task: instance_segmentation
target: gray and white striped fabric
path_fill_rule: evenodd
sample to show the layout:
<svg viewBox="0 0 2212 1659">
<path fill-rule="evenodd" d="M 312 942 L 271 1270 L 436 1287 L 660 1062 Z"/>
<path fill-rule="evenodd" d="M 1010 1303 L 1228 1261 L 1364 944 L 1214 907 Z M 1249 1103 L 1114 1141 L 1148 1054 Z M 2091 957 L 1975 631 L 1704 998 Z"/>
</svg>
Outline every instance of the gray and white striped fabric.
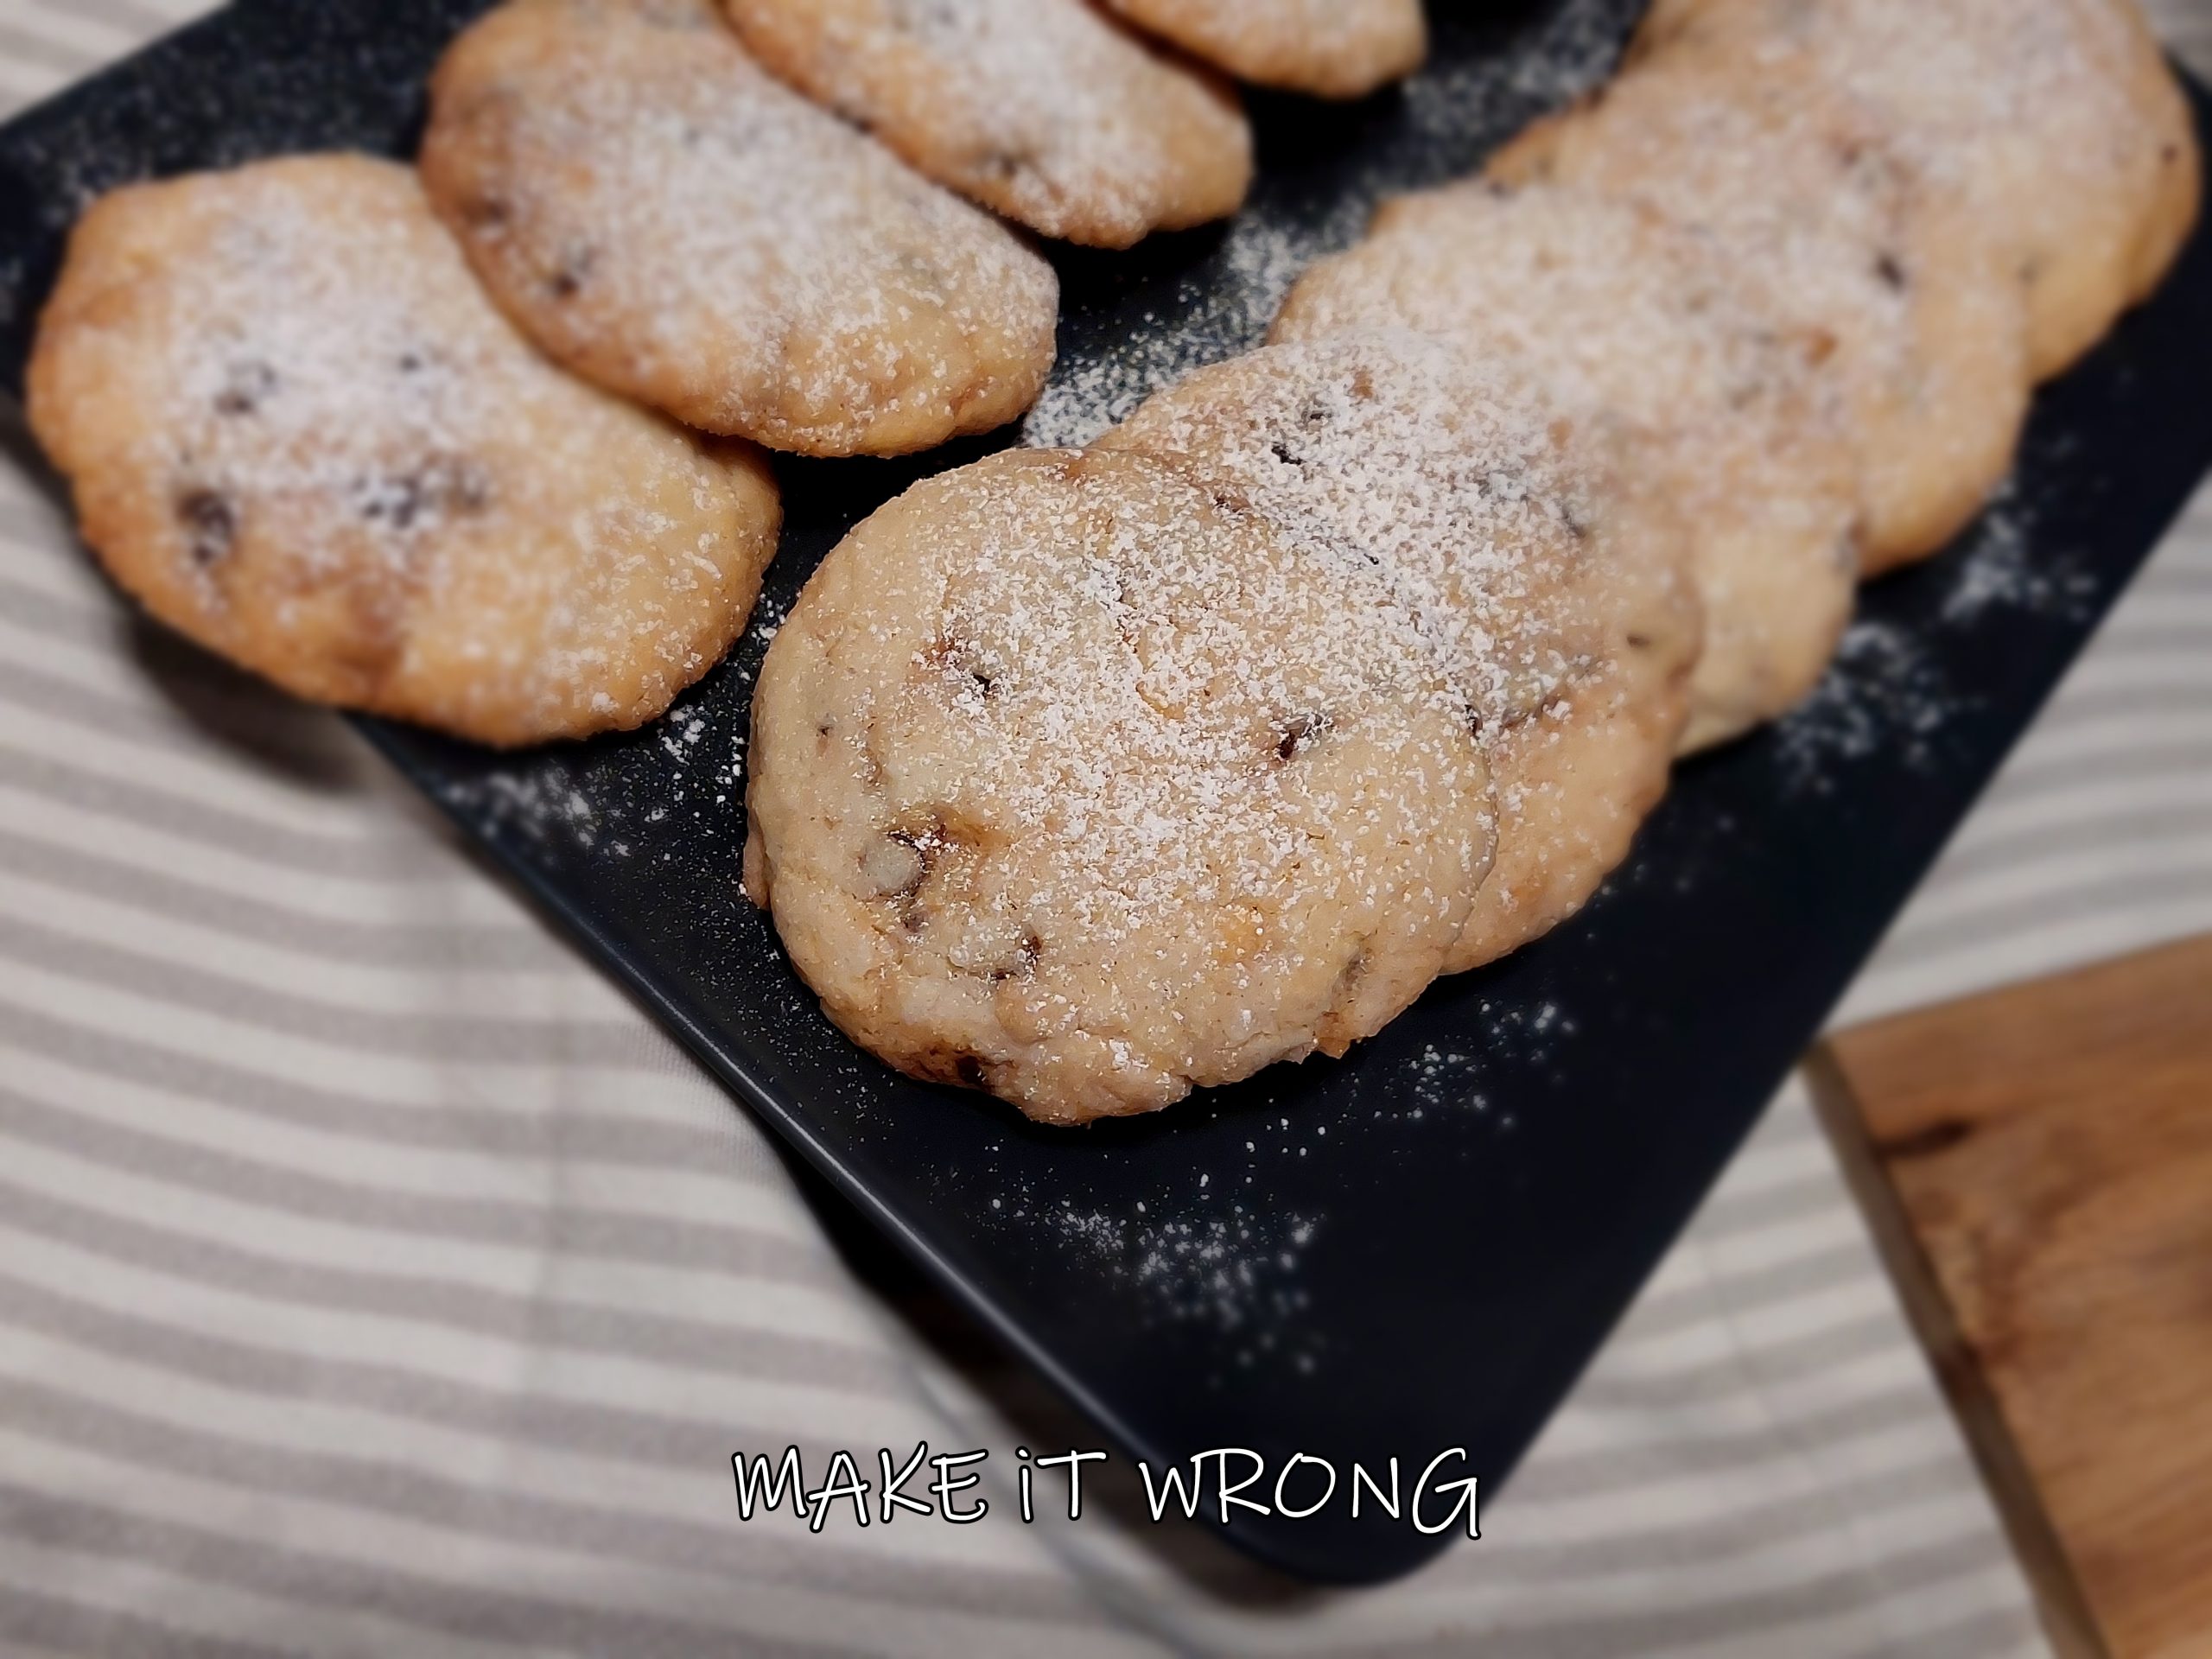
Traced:
<svg viewBox="0 0 2212 1659">
<path fill-rule="evenodd" d="M 56 499 L 14 435 L 0 474 L 0 1649 L 33 1654 L 836 1654 L 1468 1652 L 1560 1659 L 1629 1655 L 1989 1656 L 2045 1651 L 2023 1582 L 1798 1090 L 1788 1091 L 1484 1526 L 1486 1538 L 1380 1592 L 1307 1592 L 1266 1579 L 1192 1533 L 1127 1523 L 1099 1506 L 1079 1525 L 1020 1526 L 1004 1501 L 977 1527 L 741 1524 L 727 1476 L 733 1448 L 1074 1444 L 1033 1382 L 981 1355 L 930 1305 L 887 1306 L 828 1243 L 768 1141 L 645 1020 L 537 925 L 334 720 L 269 696 L 134 620 L 75 550 Z M 1864 978 L 1849 1011 L 1867 1014 L 2212 925 L 2212 496 L 2167 544 Z M 28 101 L 195 10 L 191 0 L 0 0 L 0 100 Z M 2212 48 L 2212 13 L 2173 0 L 2177 37 Z"/>
</svg>

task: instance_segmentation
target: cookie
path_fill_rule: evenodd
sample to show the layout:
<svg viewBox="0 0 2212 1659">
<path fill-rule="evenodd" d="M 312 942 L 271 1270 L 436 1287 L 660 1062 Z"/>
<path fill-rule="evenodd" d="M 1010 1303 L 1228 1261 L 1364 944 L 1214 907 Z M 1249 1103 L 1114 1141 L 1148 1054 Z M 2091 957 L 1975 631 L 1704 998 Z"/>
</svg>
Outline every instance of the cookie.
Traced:
<svg viewBox="0 0 2212 1659">
<path fill-rule="evenodd" d="M 1687 749 L 1722 741 L 1796 705 L 1822 674 L 1849 616 L 1858 569 L 1855 474 L 1848 440 L 1803 341 L 1783 332 L 1699 240 L 1638 206 L 1541 185 L 1513 194 L 1478 183 L 1424 193 L 1386 203 L 1363 245 L 1311 266 L 1287 297 L 1270 338 L 1290 341 L 1393 324 L 1453 341 L 1470 353 L 1510 353 L 1566 408 L 1625 422 L 1636 443 L 1634 459 L 1691 527 L 1691 569 L 1706 612 L 1703 650 L 1690 684 Z"/>
<path fill-rule="evenodd" d="M 2039 380 L 2063 372 L 2105 334 L 2120 312 L 2142 296 L 2145 271 L 2160 272 L 2194 216 L 2195 138 L 2177 89 L 2145 30 L 2130 28 L 2131 0 L 1948 0 L 1940 6 L 1901 0 L 1659 0 L 1643 27 L 1639 53 L 1647 56 L 1700 35 L 1783 41 L 1807 53 L 1821 74 L 1872 107 L 1918 166 L 1955 181 L 1977 219 L 2012 264 L 2026 289 L 2030 371 Z"/>
<path fill-rule="evenodd" d="M 505 746 L 637 725 L 656 715 L 721 657 L 746 621 L 778 537 L 777 493 L 758 451 L 701 437 L 567 377 L 534 351 L 486 300 L 407 168 L 361 156 L 331 155 L 276 161 L 117 191 L 96 202 L 76 227 L 28 369 L 28 410 L 35 435 L 73 487 L 85 537 L 113 576 L 163 622 L 299 696 L 418 722 Z"/>
<path fill-rule="evenodd" d="M 499 303 L 551 356 L 599 385 L 653 405 L 694 426 L 810 454 L 898 454 L 1003 424 L 1033 402 L 1052 363 L 1058 288 L 1052 270 L 1003 225 L 931 183 L 759 68 L 702 0 L 512 0 L 462 34 L 438 67 L 419 167 L 431 199 Z"/>
<path fill-rule="evenodd" d="M 1826 350 L 1859 461 L 1865 568 L 1874 572 L 1941 550 L 1975 514 L 2009 469 L 2027 400 L 2024 298 L 2001 257 L 1955 191 L 1910 163 L 1866 105 L 1828 84 L 1798 51 L 1714 38 L 1685 42 L 1636 67 L 1577 110 L 1537 124 L 1491 160 L 1492 176 L 1509 185 L 1544 180 L 1641 202 L 1706 238 L 1769 312 Z"/>
<path fill-rule="evenodd" d="M 1294 553 L 1258 518 L 1141 456 L 1015 449 L 928 480 L 874 514 L 826 558 L 778 634 L 762 671 L 754 711 L 747 887 L 766 901 L 795 966 L 842 1030 L 910 1076 L 987 1089 L 1052 1123 L 1144 1111 L 1316 1050 L 1335 1053 L 1388 1022 L 1428 983 L 1456 938 L 1491 849 L 1491 797 L 1481 751 L 1408 625 L 1388 612 L 1367 575 Z"/>
<path fill-rule="evenodd" d="M 2193 110 L 2171 67 L 2163 47 L 2137 0 L 2073 0 L 2091 10 L 2101 54 L 2128 93 L 2128 100 L 2139 119 L 2138 168 L 2147 167 L 2154 175 L 2148 212 L 2132 264 L 2131 302 L 2139 303 L 2158 289 L 2194 232 L 2199 218 L 2203 186 L 2202 154 Z"/>
<path fill-rule="evenodd" d="M 1414 72 L 1427 55 L 1427 29 L 1420 0 L 1105 0 L 1111 9 L 1136 24 L 1245 81 L 1324 98 L 1356 99 Z"/>
<path fill-rule="evenodd" d="M 1624 855 L 1636 828 L 1662 792 L 1686 714 L 1686 685 L 1700 643 L 1696 601 L 1683 576 L 1680 526 L 1662 505 L 1628 488 L 1615 470 L 1601 430 L 1564 420 L 1511 372 L 1405 331 L 1382 330 L 1278 346 L 1202 370 L 1148 401 L 1098 445 L 1166 458 L 1270 520 L 1309 559 L 1370 565 L 1431 645 L 1464 700 L 1488 755 L 1500 811 L 1496 861 L 1446 965 L 1448 972 L 1475 967 L 1531 940 L 1579 908 Z"/>
<path fill-rule="evenodd" d="M 1110 249 L 1129 246 L 1153 231 L 1187 227 L 1227 216 L 1242 203 L 1252 175 L 1252 134 L 1231 90 L 1149 47 L 1081 0 L 723 0 L 741 37 L 760 61 L 812 98 L 861 124 L 928 176 L 1046 236 Z"/>
</svg>

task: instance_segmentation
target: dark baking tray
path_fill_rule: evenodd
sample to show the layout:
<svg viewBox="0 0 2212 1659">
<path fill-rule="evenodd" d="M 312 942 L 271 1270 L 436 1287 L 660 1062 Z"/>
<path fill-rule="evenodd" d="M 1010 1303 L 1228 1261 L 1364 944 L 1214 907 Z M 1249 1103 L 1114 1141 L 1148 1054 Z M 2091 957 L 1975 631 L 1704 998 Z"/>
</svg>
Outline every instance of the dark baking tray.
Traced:
<svg viewBox="0 0 2212 1659">
<path fill-rule="evenodd" d="M 1986 524 L 1942 559 L 1872 587 L 1843 660 L 1809 709 L 1771 731 L 1687 766 L 1626 866 L 1581 918 L 1503 964 L 1445 984 L 1349 1060 L 1279 1070 L 1146 1121 L 1050 1133 L 980 1097 L 907 1084 L 850 1046 L 822 1018 L 738 887 L 743 741 L 760 631 L 664 722 L 639 734 L 506 758 L 371 721 L 363 728 L 764 1121 L 1129 1452 L 1160 1460 L 1224 1445 L 1381 1464 L 1464 1446 L 1487 1484 L 1504 1478 L 1679 1230 L 1999 761 L 2212 460 L 2212 257 L 2200 243 L 2159 298 L 2037 404 L 2014 487 Z M 1261 100 L 1262 180 L 1238 226 L 1158 238 L 1125 255 L 1058 252 L 1067 296 L 1052 410 L 1130 397 L 1179 365 L 1249 345 L 1297 263 L 1354 237 L 1376 194 L 1464 172 L 1495 142 L 1603 69 L 1638 9 L 1629 0 L 1441 9 L 1433 63 L 1413 86 L 1344 109 Z M 67 224 L 89 194 L 111 183 L 300 148 L 350 145 L 404 152 L 420 120 L 422 76 L 472 5 L 464 0 L 248 0 L 22 118 L 0 134 L 0 353 L 13 385 Z M 908 462 L 784 463 L 789 526 L 766 603 L 777 615 L 845 529 L 913 478 L 980 452 L 968 444 Z M 1233 1540 L 1297 1574 L 1361 1581 L 1406 1571 L 1443 1545 L 1397 1523 L 1349 1521 L 1340 1504 L 1309 1522 L 1239 1518 Z"/>
</svg>

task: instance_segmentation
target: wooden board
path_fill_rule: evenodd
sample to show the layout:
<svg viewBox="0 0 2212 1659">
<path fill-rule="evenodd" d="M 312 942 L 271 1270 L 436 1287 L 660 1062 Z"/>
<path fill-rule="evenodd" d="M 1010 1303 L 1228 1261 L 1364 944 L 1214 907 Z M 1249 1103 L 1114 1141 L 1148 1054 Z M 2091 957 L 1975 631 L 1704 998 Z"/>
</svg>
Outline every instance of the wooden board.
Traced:
<svg viewBox="0 0 2212 1659">
<path fill-rule="evenodd" d="M 1810 1061 L 1815 1096 L 2037 1588 L 2062 1653 L 2139 1659 L 2212 1656 L 2212 937 L 1851 1030 L 1824 1043 Z"/>
</svg>

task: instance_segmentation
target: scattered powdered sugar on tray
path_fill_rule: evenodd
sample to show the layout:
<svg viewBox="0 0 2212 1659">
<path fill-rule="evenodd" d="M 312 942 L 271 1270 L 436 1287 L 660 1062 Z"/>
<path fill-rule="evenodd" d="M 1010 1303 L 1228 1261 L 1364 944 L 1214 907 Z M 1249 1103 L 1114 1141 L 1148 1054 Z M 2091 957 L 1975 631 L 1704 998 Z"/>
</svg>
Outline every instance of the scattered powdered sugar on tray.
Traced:
<svg viewBox="0 0 2212 1659">
<path fill-rule="evenodd" d="M 1319 224 L 1283 224 L 1255 213 L 1242 215 L 1230 225 L 1217 260 L 1179 284 L 1170 315 L 1147 310 L 1130 334 L 1103 354 L 1064 360 L 1022 423 L 1022 440 L 1033 447 L 1080 447 L 1128 416 L 1147 397 L 1198 369 L 1260 343 L 1284 296 L 1308 263 L 1354 237 L 1365 218 L 1364 205 L 1353 202 Z"/>
<path fill-rule="evenodd" d="M 202 644 L 308 698 L 414 720 L 480 741 L 511 746 L 643 721 L 719 657 L 771 547 L 769 484 L 758 468 L 556 372 L 521 339 L 482 291 L 407 168 L 361 156 L 299 155 L 108 195 L 79 228 L 41 334 L 41 436 L 96 525 L 103 556 L 128 588 L 167 595 L 162 614 Z M 165 273 L 156 288 L 142 279 L 149 261 Z"/>
<path fill-rule="evenodd" d="M 695 707 L 680 707 L 671 709 L 658 728 L 660 744 L 665 753 L 681 765 L 688 760 L 705 734 L 707 728 L 706 717 Z"/>
<path fill-rule="evenodd" d="M 1896 753 L 1915 769 L 1927 769 L 1935 760 L 1932 739 L 1967 702 L 1953 686 L 1923 641 L 1894 623 L 1863 619 L 1847 629 L 1829 672 L 1805 703 L 1775 726 L 1781 763 L 1793 791 L 1827 794 L 1838 787 L 1834 767 L 1884 753 Z"/>
<path fill-rule="evenodd" d="M 1375 1114 L 1419 1122 L 1431 1111 L 1459 1110 L 1488 1114 L 1502 1104 L 1497 1114 L 1497 1127 L 1509 1129 L 1515 1124 L 1510 1102 L 1497 1103 L 1483 1086 L 1498 1065 L 1509 1065 L 1523 1072 L 1541 1071 L 1553 1064 L 1563 1041 L 1575 1035 L 1578 1022 L 1549 999 L 1533 1006 L 1505 1006 L 1486 1000 L 1480 1003 L 1471 1027 L 1450 1046 L 1429 1043 L 1399 1064 L 1403 1092 L 1393 1091 L 1392 1099 L 1404 1103 L 1396 1112 Z"/>
<path fill-rule="evenodd" d="M 632 737 L 612 739 L 637 746 L 626 760 L 611 765 L 593 751 L 561 748 L 500 761 L 481 773 L 447 779 L 436 790 L 442 804 L 547 850 L 630 858 L 642 842 L 658 847 L 658 861 L 675 865 L 681 857 L 653 828 L 679 818 L 710 846 L 742 838 L 747 737 L 742 721 L 762 655 L 787 616 L 787 606 L 764 591 L 746 632 L 713 679 L 688 692 L 659 720 L 647 724 Z M 717 682 L 725 678 L 747 689 L 734 698 L 717 691 Z"/>
<path fill-rule="evenodd" d="M 587 852 L 596 848 L 604 826 L 601 809 L 563 766 L 541 761 L 528 769 L 500 769 L 472 779 L 450 781 L 440 789 L 440 800 L 450 810 L 466 812 L 474 821 L 490 821 L 542 845 L 560 838 Z"/>
<path fill-rule="evenodd" d="M 1525 107 L 1534 112 L 1565 105 L 1606 79 L 1615 67 L 1621 48 L 1620 7 L 1605 0 L 1569 0 L 1554 10 L 1537 29 L 1507 52 L 1470 55 L 1433 64 L 1405 81 L 1402 93 L 1414 129 L 1437 147 L 1451 147 L 1488 137 L 1497 130 L 1499 106 Z"/>
<path fill-rule="evenodd" d="M 520 837 L 549 854 L 595 855 L 627 860 L 643 842 L 660 848 L 659 861 L 674 864 L 680 856 L 654 829 L 674 818 L 688 821 L 687 834 L 710 844 L 742 836 L 745 760 L 744 735 L 722 734 L 728 709 L 717 699 L 692 695 L 628 741 L 658 753 L 652 760 L 611 767 L 596 764 L 588 752 L 541 755 L 443 781 L 436 791 L 442 804 L 502 834 Z M 750 673 L 733 666 L 735 677 L 749 680 Z"/>
<path fill-rule="evenodd" d="M 2096 589 L 2094 577 L 2070 558 L 2037 541 L 2037 516 L 2033 507 L 2021 499 L 2017 485 L 2010 482 L 1991 505 L 1961 562 L 1955 586 L 1944 600 L 1942 614 L 1945 623 L 1964 626 L 1979 622 L 1990 610 L 2001 608 L 2086 621 L 2085 607 Z"/>
<path fill-rule="evenodd" d="M 1259 1201 L 1230 1198 L 1227 1177 L 1218 1183 L 1202 1174 L 1197 1204 L 1175 1206 L 1138 1200 L 1131 1210 L 1113 1213 L 1067 1200 L 1043 1206 L 1001 1195 L 990 1201 L 1003 1219 L 1040 1224 L 1061 1248 L 1079 1251 L 1135 1294 L 1147 1317 L 1159 1323 L 1203 1325 L 1232 1343 L 1230 1357 L 1240 1368 L 1284 1357 L 1302 1372 L 1315 1369 L 1319 1339 L 1304 1324 L 1310 1297 L 1300 1281 L 1303 1260 L 1319 1224 L 1300 1214 L 1272 1214 Z M 1218 1187 L 1221 1197 L 1209 1205 L 1209 1189 Z"/>
<path fill-rule="evenodd" d="M 1574 1035 L 1578 1023 L 1554 1001 L 1548 1000 L 1534 1007 L 1504 1007 L 1485 1001 L 1479 1011 L 1487 1026 L 1484 1047 L 1492 1056 L 1511 1055 L 1517 1064 L 1540 1067 L 1554 1059 L 1560 1039 Z"/>
<path fill-rule="evenodd" d="M 1411 1094 L 1422 1110 L 1459 1105 L 1476 1110 L 1486 1110 L 1490 1103 L 1486 1096 L 1472 1085 L 1484 1073 L 1480 1057 L 1456 1047 L 1446 1050 L 1431 1043 L 1404 1064 Z M 1470 1040 L 1469 1047 L 1484 1046 Z"/>
</svg>

